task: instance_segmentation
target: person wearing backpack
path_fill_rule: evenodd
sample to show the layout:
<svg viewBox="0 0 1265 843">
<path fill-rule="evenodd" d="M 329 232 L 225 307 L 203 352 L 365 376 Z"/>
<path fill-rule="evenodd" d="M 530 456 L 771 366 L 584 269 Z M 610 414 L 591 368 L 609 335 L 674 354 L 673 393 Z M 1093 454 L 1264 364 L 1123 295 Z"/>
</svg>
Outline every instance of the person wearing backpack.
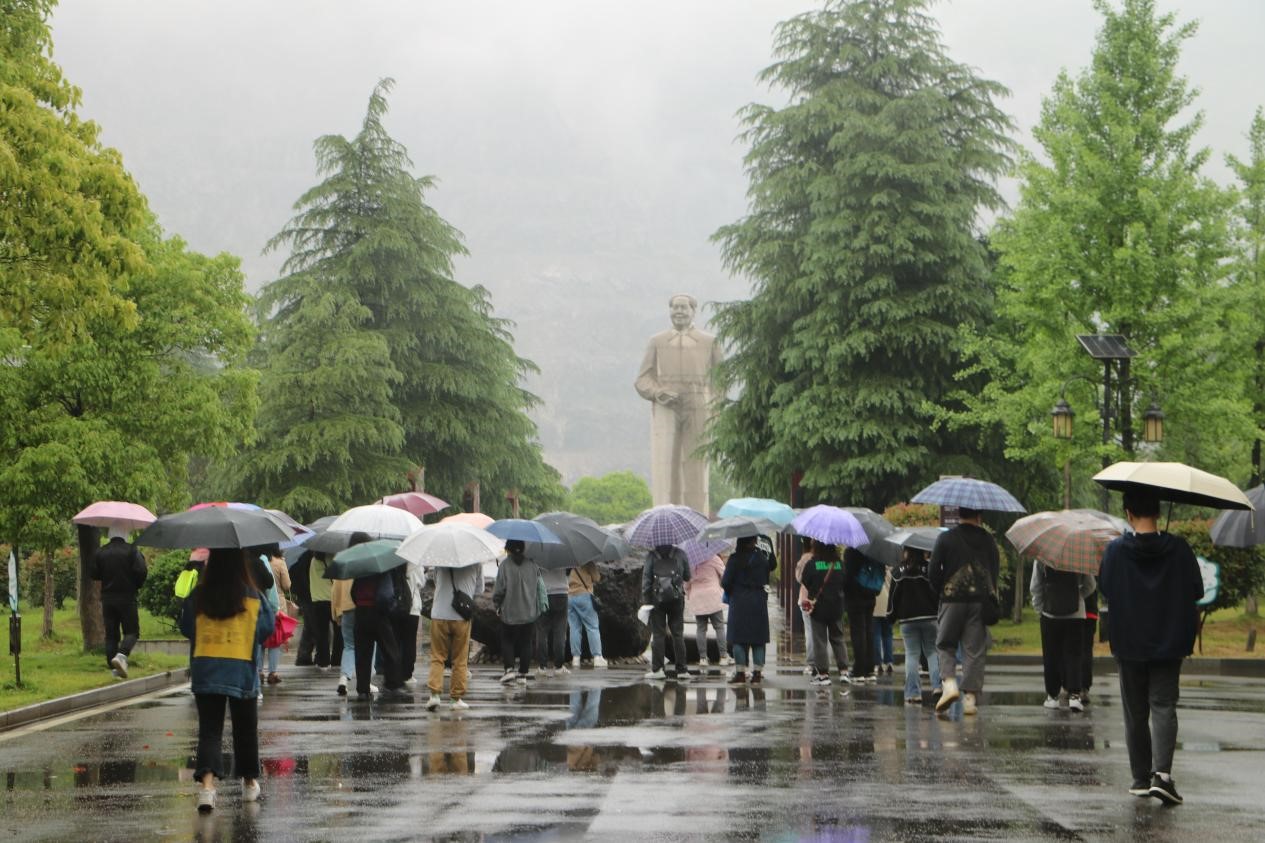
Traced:
<svg viewBox="0 0 1265 843">
<path fill-rule="evenodd" d="M 371 682 L 376 645 L 384 677 L 384 695 L 401 696 L 407 692 L 402 680 L 399 644 L 392 621 L 392 616 L 408 610 L 408 591 L 403 588 L 396 590 L 394 571 L 354 578 L 351 588 L 352 601 L 355 607 L 354 622 L 355 674 L 358 698 L 365 701 L 371 698 Z M 349 547 L 370 541 L 370 536 L 362 531 L 352 534 Z"/>
<path fill-rule="evenodd" d="M 1096 578 L 1090 575 L 1052 569 L 1039 559 L 1034 561 L 1030 587 L 1033 608 L 1039 613 L 1044 682 L 1047 696 L 1043 706 L 1050 709 L 1060 709 L 1065 692 L 1068 709 L 1074 711 L 1084 711 L 1081 694 L 1084 675 L 1083 654 L 1084 621 L 1086 616 L 1086 599 L 1097 590 Z"/>
<path fill-rule="evenodd" d="M 721 585 L 728 597 L 727 640 L 735 662 L 735 671 L 728 681 L 732 684 L 744 684 L 747 680 L 746 670 L 749 664 L 752 669 L 750 680 L 752 684 L 761 684 L 766 646 L 769 640 L 768 585 L 770 575 L 776 566 L 776 558 L 757 546 L 757 537 L 743 537 L 738 539 L 736 548 L 727 561 Z"/>
<path fill-rule="evenodd" d="M 844 676 L 848 670 L 847 655 L 841 624 L 844 610 L 843 595 L 844 576 L 837 546 L 811 539 L 811 559 L 803 567 L 800 579 L 799 603 L 809 622 L 808 636 L 812 642 L 813 674 L 809 684 L 816 686 L 829 686 L 830 682 L 828 654 L 833 651 L 840 676 Z"/>
<path fill-rule="evenodd" d="M 876 598 L 882 587 L 882 564 L 873 562 L 853 547 L 847 547 L 843 556 L 843 596 L 853 655 L 852 671 L 841 677 L 841 681 L 852 683 L 875 682 L 873 615 Z M 877 564 L 879 570 L 876 577 L 874 568 Z"/>
<path fill-rule="evenodd" d="M 652 658 L 651 671 L 645 674 L 645 678 L 654 680 L 667 679 L 687 681 L 692 678 L 688 671 L 683 630 L 685 599 L 685 582 L 692 578 L 686 553 L 673 545 L 660 545 L 649 552 L 643 565 L 642 588 L 643 605 L 651 605 L 650 617 Z M 665 672 L 664 668 L 667 633 L 672 636 L 675 670 L 671 673 Z"/>
<path fill-rule="evenodd" d="M 501 655 L 505 670 L 500 680 L 504 685 L 516 681 L 521 685 L 527 684 L 533 646 L 535 623 L 542 612 L 540 596 L 543 589 L 539 567 L 536 562 L 524 556 L 525 544 L 519 540 L 509 540 L 505 542 L 507 557 L 500 564 L 494 586 L 492 599 L 501 623 Z M 546 592 L 544 603 L 548 603 Z"/>
<path fill-rule="evenodd" d="M 928 552 L 904 547 L 901 565 L 893 576 L 888 600 L 890 620 L 899 623 L 905 650 L 905 682 L 904 699 L 907 704 L 921 705 L 922 699 L 919 671 L 920 659 L 926 658 L 933 696 L 940 692 L 939 663 L 935 644 L 936 638 L 938 599 L 927 575 Z"/>
</svg>

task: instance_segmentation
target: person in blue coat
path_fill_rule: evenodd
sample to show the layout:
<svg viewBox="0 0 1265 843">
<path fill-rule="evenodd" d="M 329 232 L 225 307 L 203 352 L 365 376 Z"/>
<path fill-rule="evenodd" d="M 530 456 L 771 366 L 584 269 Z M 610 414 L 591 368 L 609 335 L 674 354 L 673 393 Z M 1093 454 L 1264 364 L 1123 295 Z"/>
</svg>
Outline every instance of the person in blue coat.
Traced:
<svg viewBox="0 0 1265 843">
<path fill-rule="evenodd" d="M 242 801 L 255 802 L 260 796 L 257 697 L 259 690 L 257 647 L 272 635 L 276 614 L 255 585 L 246 555 L 241 549 L 211 549 L 204 573 L 183 608 L 180 627 L 193 644 L 190 678 L 198 713 L 199 727 L 195 777 L 201 784 L 198 796 L 198 811 L 206 813 L 214 808 L 216 793 L 214 779 L 224 777 L 222 738 L 226 705 L 232 718 L 235 767 L 243 782 Z"/>
<path fill-rule="evenodd" d="M 1159 500 L 1153 491 L 1135 488 L 1124 492 L 1124 510 L 1133 531 L 1113 540 L 1104 551 L 1098 584 L 1111 609 L 1111 650 L 1117 661 L 1121 700 L 1132 779 L 1129 793 L 1141 797 L 1155 797 L 1168 804 L 1181 804 L 1171 773 L 1177 734 L 1177 706 L 1182 660 L 1192 653 L 1198 627 L 1197 601 L 1203 596 L 1202 578 L 1194 553 L 1184 538 L 1158 530 Z"/>
</svg>

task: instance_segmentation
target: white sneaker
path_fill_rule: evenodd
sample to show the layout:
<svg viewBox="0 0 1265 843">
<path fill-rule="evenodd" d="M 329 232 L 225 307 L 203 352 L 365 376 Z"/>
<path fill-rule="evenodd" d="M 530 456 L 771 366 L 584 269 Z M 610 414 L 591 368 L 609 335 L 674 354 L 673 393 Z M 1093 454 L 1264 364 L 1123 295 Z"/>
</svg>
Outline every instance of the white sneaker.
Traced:
<svg viewBox="0 0 1265 843">
<path fill-rule="evenodd" d="M 517 681 L 518 676 L 517 672 L 511 669 L 512 670 L 506 670 L 499 680 L 503 684 L 511 684 Z"/>
<path fill-rule="evenodd" d="M 806 665 L 803 670 L 803 675 L 811 677 L 815 675 L 815 668 L 810 665 Z"/>
<path fill-rule="evenodd" d="M 1047 697 L 1042 706 L 1047 709 L 1057 710 L 1060 706 L 1059 699 L 1056 697 L 1047 696 Z"/>
<path fill-rule="evenodd" d="M 379 692 L 379 687 L 371 683 L 369 687 L 370 693 L 375 693 L 375 694 Z"/>
<path fill-rule="evenodd" d="M 434 711 L 438 709 L 441 704 L 441 697 L 437 694 L 432 693 L 429 698 L 425 708 L 429 711 Z"/>
<path fill-rule="evenodd" d="M 350 683 L 350 677 L 344 675 L 340 677 L 337 687 L 337 694 L 340 696 L 347 696 L 348 691 L 348 687 Z"/>
<path fill-rule="evenodd" d="M 962 695 L 963 703 L 963 714 L 968 716 L 977 714 L 976 696 L 972 693 L 966 693 Z"/>
<path fill-rule="evenodd" d="M 416 677 L 411 677 L 403 681 L 403 686 L 410 689 L 414 689 L 418 685 Z"/>
<path fill-rule="evenodd" d="M 1079 712 L 1083 712 L 1085 709 L 1080 696 L 1075 694 L 1071 694 L 1068 701 L 1070 710 Z"/>
<path fill-rule="evenodd" d="M 110 666 L 117 671 L 120 677 L 126 679 L 128 675 L 128 659 L 125 654 L 119 653 L 110 660 Z"/>
<path fill-rule="evenodd" d="M 123 677 L 117 670 L 112 668 L 111 672 L 113 677 L 117 679 L 122 679 Z"/>
<path fill-rule="evenodd" d="M 942 693 L 940 698 L 935 707 L 937 712 L 942 712 L 947 710 L 959 697 L 960 693 L 956 679 L 951 677 L 943 679 L 942 684 Z"/>
<path fill-rule="evenodd" d="M 200 788 L 198 792 L 197 801 L 197 810 L 201 813 L 208 813 L 212 811 L 214 807 L 216 798 L 216 790 L 213 788 Z"/>
<path fill-rule="evenodd" d="M 451 701 L 451 708 L 454 710 L 466 710 L 470 708 L 469 704 L 461 699 L 455 699 Z"/>
<path fill-rule="evenodd" d="M 258 780 L 253 780 L 248 783 L 243 784 L 242 798 L 243 802 L 249 803 L 258 801 L 261 791 L 261 787 Z"/>
<path fill-rule="evenodd" d="M 593 659 L 593 667 L 596 669 L 604 669 L 608 667 L 608 662 L 603 656 L 595 656 Z"/>
<path fill-rule="evenodd" d="M 522 674 L 517 676 L 517 684 L 521 686 L 526 686 L 530 677 L 526 674 Z"/>
<path fill-rule="evenodd" d="M 643 678 L 654 681 L 666 680 L 667 676 L 663 669 L 659 669 L 645 673 Z"/>
<path fill-rule="evenodd" d="M 556 669 L 557 674 L 561 676 L 570 675 L 571 671 L 565 664 Z"/>
<path fill-rule="evenodd" d="M 573 671 L 577 671 L 581 669 L 581 661 L 579 657 L 573 657 L 571 661 L 571 668 Z"/>
<path fill-rule="evenodd" d="M 735 664 L 734 660 L 732 656 L 726 656 L 722 661 L 722 666 L 732 666 Z"/>
</svg>

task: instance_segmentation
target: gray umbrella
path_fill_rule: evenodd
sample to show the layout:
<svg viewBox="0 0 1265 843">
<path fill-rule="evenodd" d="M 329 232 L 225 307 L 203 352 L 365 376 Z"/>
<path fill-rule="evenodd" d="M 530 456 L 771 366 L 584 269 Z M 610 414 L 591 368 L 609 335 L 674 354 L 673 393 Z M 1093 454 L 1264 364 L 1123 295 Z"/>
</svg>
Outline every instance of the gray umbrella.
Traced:
<svg viewBox="0 0 1265 843">
<path fill-rule="evenodd" d="M 1265 511 L 1265 485 L 1260 485 L 1247 491 L 1246 496 L 1256 509 L 1252 511 L 1236 510 L 1227 510 L 1216 519 L 1210 529 L 1213 545 L 1244 548 L 1265 544 L 1265 515 L 1257 516 L 1256 511 Z"/>
<path fill-rule="evenodd" d="M 922 526 L 901 529 L 888 536 L 884 541 L 898 547 L 907 547 L 929 552 L 933 550 L 937 539 L 944 532 L 943 528 Z"/>
<path fill-rule="evenodd" d="M 704 541 L 712 541 L 724 539 L 732 539 L 765 535 L 776 536 L 781 532 L 781 528 L 771 520 L 761 517 L 739 516 L 730 516 L 708 524 L 700 530 L 696 539 Z"/>
<path fill-rule="evenodd" d="M 844 511 L 849 512 L 857 518 L 869 540 L 869 544 L 856 548 L 864 555 L 882 564 L 893 567 L 899 564 L 901 554 L 900 547 L 884 539 L 896 532 L 896 528 L 882 515 L 868 508 L 862 507 L 843 507 Z"/>
<path fill-rule="evenodd" d="M 169 548 L 240 548 L 286 542 L 294 537 L 295 532 L 261 510 L 238 509 L 226 507 L 207 507 L 202 509 L 162 516 L 139 535 L 136 541 L 140 545 Z"/>
<path fill-rule="evenodd" d="M 528 556 L 542 568 L 551 569 L 577 567 L 591 561 L 617 561 L 631 553 L 628 545 L 620 536 L 599 526 L 589 518 L 567 512 L 549 512 L 537 516 L 533 520 L 542 524 L 560 539 L 561 543 L 534 543 L 529 546 Z"/>
</svg>

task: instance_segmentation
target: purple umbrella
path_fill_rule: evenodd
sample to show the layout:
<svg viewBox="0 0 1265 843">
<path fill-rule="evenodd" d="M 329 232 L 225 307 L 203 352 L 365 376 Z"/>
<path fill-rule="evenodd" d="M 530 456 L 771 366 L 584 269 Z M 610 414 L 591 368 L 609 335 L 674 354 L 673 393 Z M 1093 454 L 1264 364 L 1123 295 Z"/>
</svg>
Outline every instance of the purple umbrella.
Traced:
<svg viewBox="0 0 1265 843">
<path fill-rule="evenodd" d="M 827 505 L 818 505 L 802 511 L 791 523 L 791 529 L 796 533 L 825 543 L 845 545 L 851 547 L 860 547 L 868 544 L 870 540 L 859 520 L 853 514 L 838 507 Z"/>
<path fill-rule="evenodd" d="M 720 540 L 701 540 L 694 538 L 678 544 L 679 548 L 686 553 L 691 569 L 696 568 L 704 562 L 722 552 L 729 551 L 732 547 L 731 542 Z"/>
<path fill-rule="evenodd" d="M 708 522 L 707 517 L 688 507 L 672 505 L 660 505 L 647 510 L 640 515 L 629 525 L 626 536 L 629 543 L 641 547 L 651 548 L 663 545 L 678 545 L 696 536 Z"/>
</svg>

